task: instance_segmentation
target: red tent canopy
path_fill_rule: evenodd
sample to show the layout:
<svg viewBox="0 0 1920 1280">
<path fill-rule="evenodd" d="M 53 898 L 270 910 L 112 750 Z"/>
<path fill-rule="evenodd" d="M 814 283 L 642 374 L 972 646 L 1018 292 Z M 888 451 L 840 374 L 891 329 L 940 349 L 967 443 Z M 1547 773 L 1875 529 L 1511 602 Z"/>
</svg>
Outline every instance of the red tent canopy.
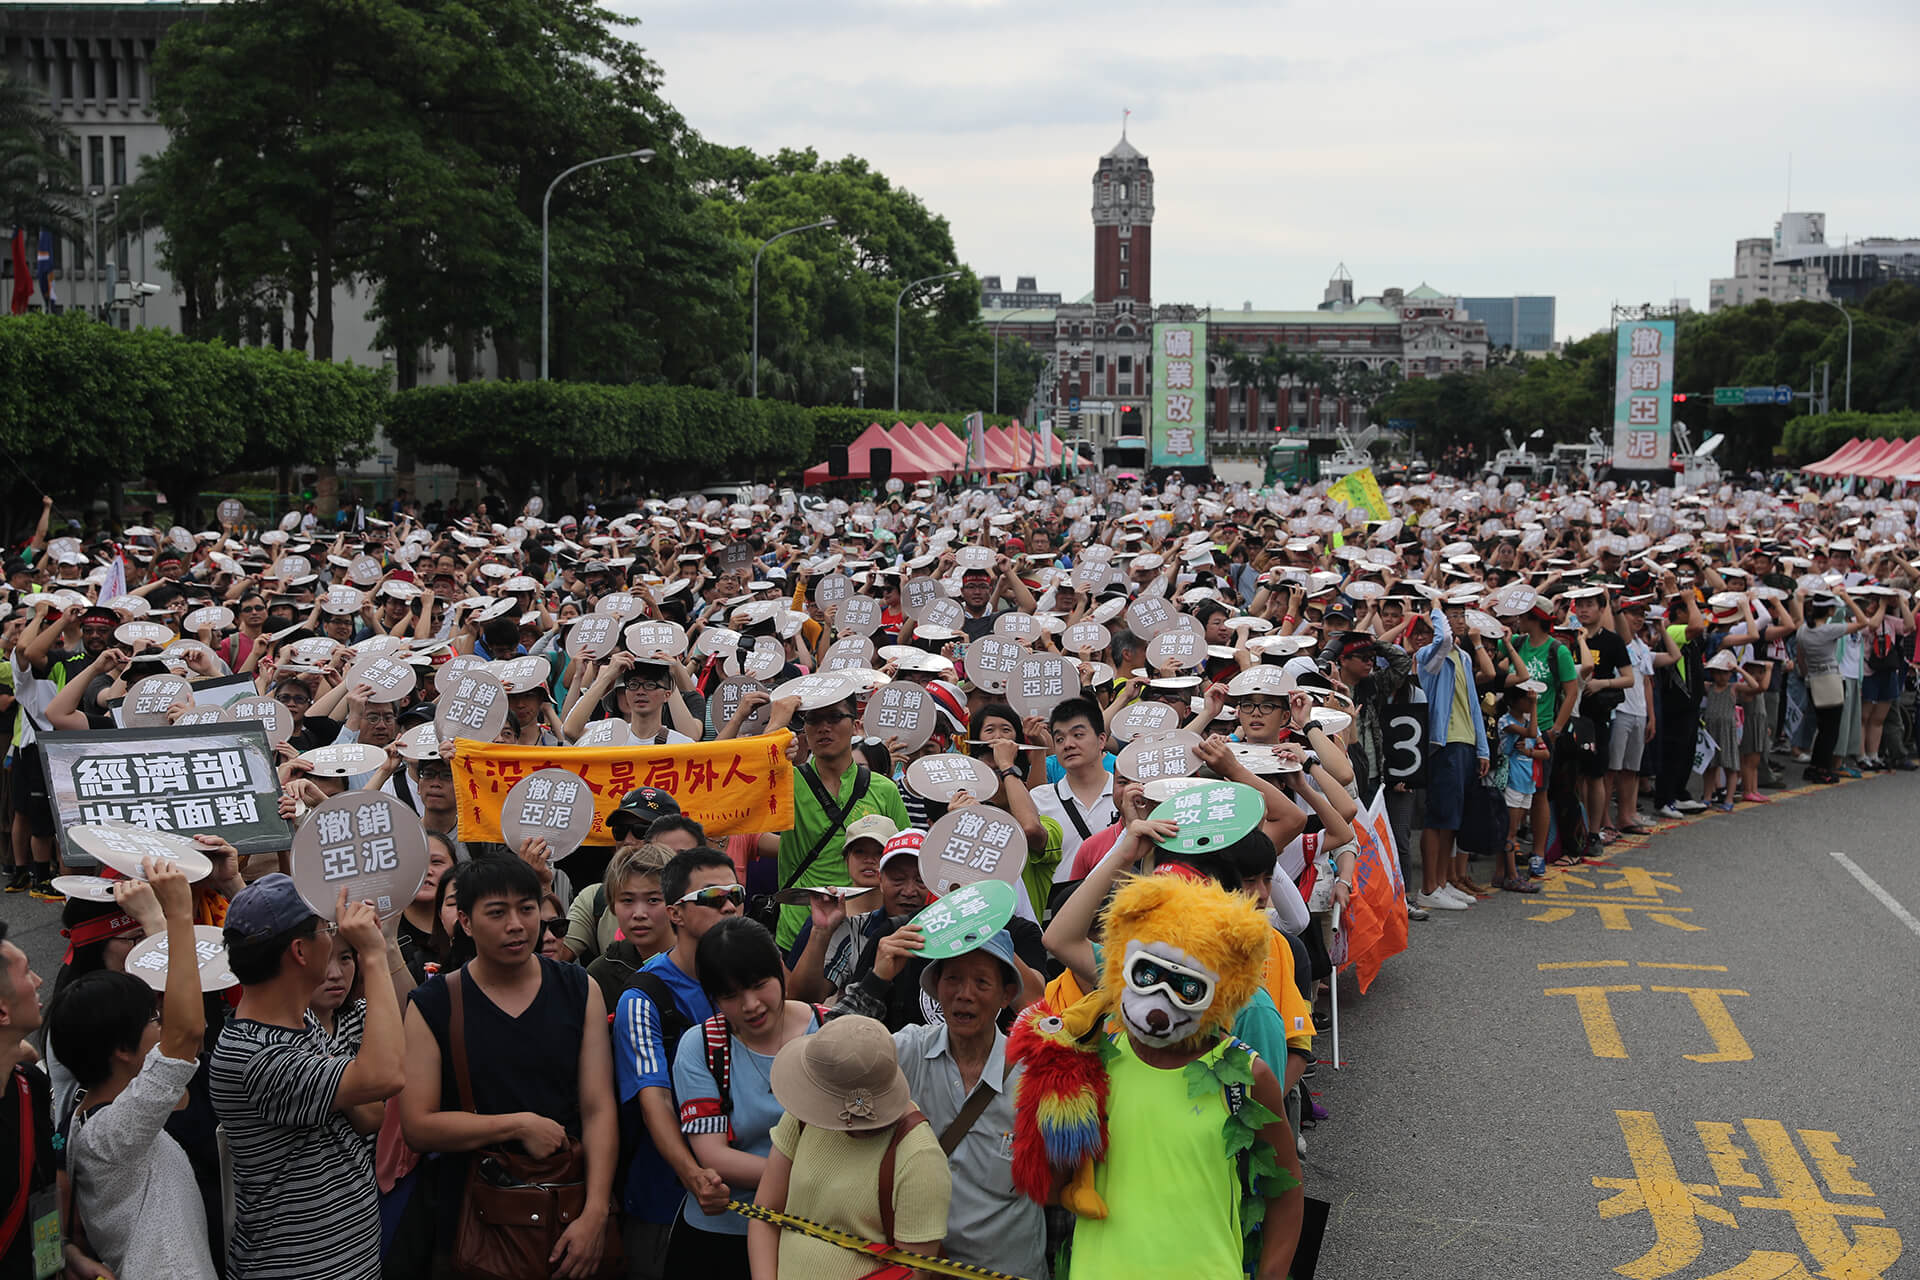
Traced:
<svg viewBox="0 0 1920 1280">
<path fill-rule="evenodd" d="M 939 439 L 946 447 L 950 455 L 957 458 L 959 467 L 965 468 L 966 452 L 966 442 L 943 422 L 927 428 L 930 434 Z"/>
<path fill-rule="evenodd" d="M 921 446 L 920 451 L 924 456 L 941 460 L 950 472 L 959 470 L 964 462 L 964 447 L 949 435 L 944 438 L 923 422 L 916 422 L 908 428 L 912 436 Z"/>
<path fill-rule="evenodd" d="M 939 452 L 924 445 L 904 423 L 896 423 L 887 435 L 894 441 L 895 457 L 895 474 L 907 478 L 900 470 L 900 460 L 904 457 L 911 458 L 920 469 L 933 476 L 945 476 L 951 474 L 953 469 Z"/>
<path fill-rule="evenodd" d="M 1849 441 L 1827 457 L 1807 466 L 1803 470 L 1816 474 L 1836 474 L 1836 469 L 1842 467 L 1865 450 L 1869 442 L 1856 438 Z"/>
<path fill-rule="evenodd" d="M 892 450 L 891 474 L 909 483 L 946 473 L 932 471 L 928 462 L 904 449 L 876 423 L 870 425 L 848 447 L 848 470 L 846 476 L 838 477 L 829 474 L 829 463 L 823 462 L 806 469 L 803 475 L 804 484 L 809 487 L 840 479 L 870 479 L 872 475 L 872 449 L 885 448 Z"/>
<path fill-rule="evenodd" d="M 1877 439 L 1868 442 L 1862 450 L 1837 468 L 1832 474 L 1844 476 L 1870 475 L 1882 461 L 1891 456 L 1900 442 L 1884 439 Z"/>
<path fill-rule="evenodd" d="M 1894 442 L 1896 447 L 1881 456 L 1874 464 L 1859 471 L 1859 475 L 1870 478 L 1891 479 L 1904 475 L 1920 473 L 1920 437 L 1910 440 Z"/>
</svg>

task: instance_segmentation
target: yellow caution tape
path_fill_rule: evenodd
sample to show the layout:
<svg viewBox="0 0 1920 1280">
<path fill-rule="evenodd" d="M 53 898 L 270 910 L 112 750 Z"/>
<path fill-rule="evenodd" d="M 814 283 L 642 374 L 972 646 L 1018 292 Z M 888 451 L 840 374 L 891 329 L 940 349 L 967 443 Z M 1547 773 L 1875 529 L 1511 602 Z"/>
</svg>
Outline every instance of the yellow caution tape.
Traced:
<svg viewBox="0 0 1920 1280">
<path fill-rule="evenodd" d="M 744 1217 L 758 1219 L 881 1261 L 904 1265 L 939 1275 L 990 1280 L 1023 1280 L 1011 1274 L 937 1257 L 932 1257 L 892 1247 L 881 1248 L 876 1242 L 805 1219 L 746 1202 L 731 1201 L 727 1208 Z"/>
</svg>

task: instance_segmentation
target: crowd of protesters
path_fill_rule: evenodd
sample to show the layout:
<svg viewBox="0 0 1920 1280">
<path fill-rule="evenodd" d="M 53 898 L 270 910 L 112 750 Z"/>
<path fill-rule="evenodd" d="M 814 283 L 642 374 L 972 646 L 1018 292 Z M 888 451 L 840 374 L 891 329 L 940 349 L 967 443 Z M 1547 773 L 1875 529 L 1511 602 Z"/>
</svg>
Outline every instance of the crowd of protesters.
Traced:
<svg viewBox="0 0 1920 1280">
<path fill-rule="evenodd" d="M 833 1230 L 916 1255 L 1037 1279 L 1073 1256 L 1072 1218 L 1016 1191 L 1008 1167 L 1021 1069 L 1006 1062 L 1007 1031 L 1022 1008 L 1087 989 L 1103 901 L 1168 838 L 1166 776 L 1140 768 L 1139 742 L 1179 734 L 1194 772 L 1251 787 L 1263 806 L 1254 829 L 1217 854 L 1186 858 L 1197 873 L 1258 902 L 1273 925 L 1267 978 L 1231 1025 L 1284 1089 L 1289 1167 L 1330 1114 L 1312 1089 L 1367 807 L 1383 804 L 1406 882 L 1396 912 L 1493 912 L 1552 873 L 1707 808 L 1762 804 L 1786 784 L 1914 768 L 1914 503 L 1791 488 L 1541 491 L 1440 477 L 1385 491 L 1386 514 L 1332 505 L 1322 496 L 1083 475 L 820 500 L 648 501 L 623 514 L 418 522 L 407 506 L 334 532 L 298 513 L 278 527 L 129 528 L 84 539 L 42 528 L 5 566 L 6 886 L 58 909 L 71 946 L 49 990 L 0 932 L 0 1046 L 13 1070 L 0 1109 L 22 1155 L 0 1186 L 0 1280 L 61 1266 L 69 1276 L 865 1276 L 886 1265 L 826 1238 Z M 382 790 L 416 812 L 429 840 L 425 877 L 406 903 L 309 902 L 284 854 L 239 855 L 217 827 L 188 832 L 214 869 L 196 882 L 156 860 L 92 897 L 77 894 L 39 736 L 115 729 L 130 688 L 163 673 L 202 683 L 242 676 L 284 710 L 278 782 L 292 821 L 341 790 Z M 462 838 L 451 746 L 434 735 L 436 670 L 456 660 L 498 673 L 510 701 L 499 744 L 660 748 L 790 729 L 794 820 L 788 829 L 711 836 L 668 788 L 633 788 L 604 821 L 612 842 L 565 852 Z M 968 804 L 1004 810 L 1025 838 L 1014 917 L 971 949 L 929 961 L 915 919 L 934 899 L 920 849 L 929 826 Z M 1021 713 L 981 660 L 990 641 L 1070 658 L 1079 690 Z M 936 719 L 922 742 L 866 733 L 865 701 L 894 680 L 921 687 Z M 581 618 L 672 623 L 678 652 L 569 645 Z M 947 752 L 980 759 L 993 792 L 921 793 L 908 765 Z M 396 701 L 351 674 L 372 653 L 411 663 L 421 677 Z M 558 1221 L 501 1228 L 532 1186 L 557 1188 Z M 357 744 L 374 750 L 359 773 L 317 767 L 311 752 Z M 208 982 L 194 929 L 218 929 L 228 974 Z M 1252 1274 L 1284 1275 L 1291 1240 L 1244 1254 Z M 165 973 L 132 976 L 128 954 L 166 937 Z M 823 581 L 873 601 L 872 626 L 843 626 L 849 607 Z M 722 715 L 721 684 L 749 672 L 760 682 Z M 813 1232 L 741 1214 L 745 1204 L 817 1225 Z M 1131 1273 L 1102 1236 L 1102 1275 Z"/>
</svg>

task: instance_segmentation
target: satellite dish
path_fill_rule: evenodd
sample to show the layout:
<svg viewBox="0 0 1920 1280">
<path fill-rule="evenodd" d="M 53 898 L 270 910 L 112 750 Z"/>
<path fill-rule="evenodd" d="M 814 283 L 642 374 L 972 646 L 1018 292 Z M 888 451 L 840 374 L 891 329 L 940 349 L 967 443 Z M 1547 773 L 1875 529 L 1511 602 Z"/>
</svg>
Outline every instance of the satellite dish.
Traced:
<svg viewBox="0 0 1920 1280">
<path fill-rule="evenodd" d="M 1723 433 L 1716 433 L 1705 441 L 1693 455 L 1697 458 L 1705 458 L 1711 456 L 1716 449 L 1723 443 L 1726 437 Z"/>
</svg>

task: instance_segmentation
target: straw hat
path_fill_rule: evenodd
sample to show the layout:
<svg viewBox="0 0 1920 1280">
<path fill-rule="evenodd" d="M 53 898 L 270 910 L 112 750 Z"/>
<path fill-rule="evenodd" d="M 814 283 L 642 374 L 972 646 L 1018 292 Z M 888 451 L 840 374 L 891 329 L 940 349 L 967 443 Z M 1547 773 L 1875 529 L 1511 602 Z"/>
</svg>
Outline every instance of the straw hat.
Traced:
<svg viewBox="0 0 1920 1280">
<path fill-rule="evenodd" d="M 828 1022 L 819 1032 L 788 1043 L 777 1054 L 769 1077 L 777 1102 L 807 1126 L 860 1133 L 890 1127 L 912 1106 L 908 1085 L 897 1061 L 893 1039 L 881 1022 L 861 1016 L 844 1016 Z"/>
</svg>

